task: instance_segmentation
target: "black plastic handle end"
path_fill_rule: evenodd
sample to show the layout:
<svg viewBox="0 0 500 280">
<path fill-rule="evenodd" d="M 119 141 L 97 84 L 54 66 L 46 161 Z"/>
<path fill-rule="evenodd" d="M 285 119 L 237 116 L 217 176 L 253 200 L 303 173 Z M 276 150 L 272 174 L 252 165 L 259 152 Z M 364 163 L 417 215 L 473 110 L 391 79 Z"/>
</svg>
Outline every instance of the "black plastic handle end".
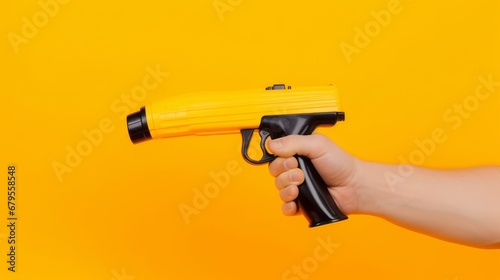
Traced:
<svg viewBox="0 0 500 280">
<path fill-rule="evenodd" d="M 304 183 L 299 186 L 299 194 L 297 200 L 299 208 L 309 222 L 309 227 L 314 227 L 349 219 L 337 206 L 328 190 L 328 187 L 314 167 L 310 159 L 303 156 L 296 156 L 299 164 L 299 168 L 304 172 Z"/>
</svg>

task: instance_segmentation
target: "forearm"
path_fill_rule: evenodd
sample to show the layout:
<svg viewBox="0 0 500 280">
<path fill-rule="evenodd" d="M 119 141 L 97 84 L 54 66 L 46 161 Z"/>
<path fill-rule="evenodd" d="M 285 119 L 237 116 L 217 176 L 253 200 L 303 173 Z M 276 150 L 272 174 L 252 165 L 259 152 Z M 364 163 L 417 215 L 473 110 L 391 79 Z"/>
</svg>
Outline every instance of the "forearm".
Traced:
<svg viewBox="0 0 500 280">
<path fill-rule="evenodd" d="M 486 167 L 445 171 L 414 167 L 414 172 L 406 178 L 398 174 L 398 165 L 388 165 L 375 163 L 361 162 L 359 165 L 361 177 L 357 188 L 358 196 L 358 212 L 382 217 L 403 227 L 452 242 L 478 247 L 489 248 L 500 248 L 500 167 Z"/>
</svg>

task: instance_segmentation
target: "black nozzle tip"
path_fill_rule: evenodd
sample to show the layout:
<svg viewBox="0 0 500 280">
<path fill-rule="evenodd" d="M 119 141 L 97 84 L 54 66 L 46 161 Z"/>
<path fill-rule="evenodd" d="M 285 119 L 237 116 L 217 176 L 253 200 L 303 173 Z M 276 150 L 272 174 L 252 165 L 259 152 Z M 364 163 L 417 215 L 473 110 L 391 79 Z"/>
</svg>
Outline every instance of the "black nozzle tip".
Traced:
<svg viewBox="0 0 500 280">
<path fill-rule="evenodd" d="M 127 121 L 128 131 L 131 141 L 135 144 L 144 141 L 152 139 L 147 122 L 146 114 L 144 106 L 139 111 L 134 113 L 127 116 Z"/>
<path fill-rule="evenodd" d="M 345 121 L 345 113 L 343 112 L 337 112 L 337 121 Z"/>
</svg>

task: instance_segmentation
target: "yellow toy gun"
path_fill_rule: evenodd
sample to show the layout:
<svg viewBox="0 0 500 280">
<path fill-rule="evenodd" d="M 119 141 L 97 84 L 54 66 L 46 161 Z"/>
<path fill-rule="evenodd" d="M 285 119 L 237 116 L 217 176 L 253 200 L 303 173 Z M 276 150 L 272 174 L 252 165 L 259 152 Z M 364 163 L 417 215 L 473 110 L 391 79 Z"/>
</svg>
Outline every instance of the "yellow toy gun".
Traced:
<svg viewBox="0 0 500 280">
<path fill-rule="evenodd" d="M 142 107 L 139 111 L 128 116 L 127 121 L 129 136 L 133 143 L 154 139 L 193 135 L 208 135 L 230 133 L 241 133 L 243 138 L 242 153 L 245 160 L 252 164 L 262 164 L 272 161 L 276 156 L 267 151 L 265 144 L 269 137 L 274 139 L 289 135 L 310 135 L 318 125 L 328 125 L 332 126 L 338 121 L 344 121 L 344 113 L 340 109 L 337 91 L 333 86 L 300 88 L 293 89 L 282 84 L 278 84 L 259 90 L 228 92 L 194 93 L 174 97 Z M 309 222 L 309 226 L 313 227 L 347 219 L 347 216 L 340 211 L 329 192 L 326 184 L 317 172 L 309 158 L 296 155 L 300 168 L 304 172 L 305 178 L 304 183 L 299 186 L 298 205 L 302 212 Z M 248 154 L 249 145 L 255 129 L 259 129 L 260 141 L 260 147 L 263 155 L 261 159 L 253 159 Z M 280 109 L 286 113 L 276 113 Z"/>
</svg>

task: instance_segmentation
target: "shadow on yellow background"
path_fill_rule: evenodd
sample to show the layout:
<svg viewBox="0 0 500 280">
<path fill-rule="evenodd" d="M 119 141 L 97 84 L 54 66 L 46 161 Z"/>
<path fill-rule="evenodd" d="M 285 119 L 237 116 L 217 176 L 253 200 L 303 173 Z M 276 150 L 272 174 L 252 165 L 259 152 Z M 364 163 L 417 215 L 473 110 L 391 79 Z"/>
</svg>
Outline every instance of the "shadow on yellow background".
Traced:
<svg viewBox="0 0 500 280">
<path fill-rule="evenodd" d="M 408 160 L 426 167 L 445 168 L 500 164 L 500 66 L 500 1 L 439 3 L 403 0 L 337 2 L 333 1 L 256 1 L 234 0 L 115 2 L 64 0 L 8 2 L 1 5 L 0 76 L 2 131 L 0 166 L 7 178 L 7 167 L 14 164 L 17 169 L 16 218 L 16 273 L 8 271 L 9 240 L 6 177 L 1 184 L 0 237 L 0 276 L 9 279 L 353 279 L 497 279 L 499 252 L 475 249 L 440 241 L 405 230 L 373 216 L 353 216 L 347 221 L 309 230 L 303 217 L 285 218 L 280 211 L 280 201 L 266 166 L 248 166 L 240 156 L 240 135 L 177 138 L 132 145 L 126 131 L 125 116 L 147 103 L 184 92 L 253 89 L 281 82 L 300 87 L 333 84 L 339 88 L 346 121 L 332 128 L 319 130 L 355 156 L 368 160 L 398 164 Z M 445 131 L 447 140 L 426 151 L 417 144 L 431 137 L 435 128 Z M 206 184 L 219 184 L 219 192 L 202 195 Z M 197 210 L 187 218 L 178 208 L 185 204 Z M 217 182 L 217 174 L 230 173 L 229 183 Z M 482 85 L 488 90 L 477 96 L 476 88 Z M 488 78 L 495 86 L 486 87 Z M 144 79 L 155 82 L 145 86 Z"/>
</svg>

